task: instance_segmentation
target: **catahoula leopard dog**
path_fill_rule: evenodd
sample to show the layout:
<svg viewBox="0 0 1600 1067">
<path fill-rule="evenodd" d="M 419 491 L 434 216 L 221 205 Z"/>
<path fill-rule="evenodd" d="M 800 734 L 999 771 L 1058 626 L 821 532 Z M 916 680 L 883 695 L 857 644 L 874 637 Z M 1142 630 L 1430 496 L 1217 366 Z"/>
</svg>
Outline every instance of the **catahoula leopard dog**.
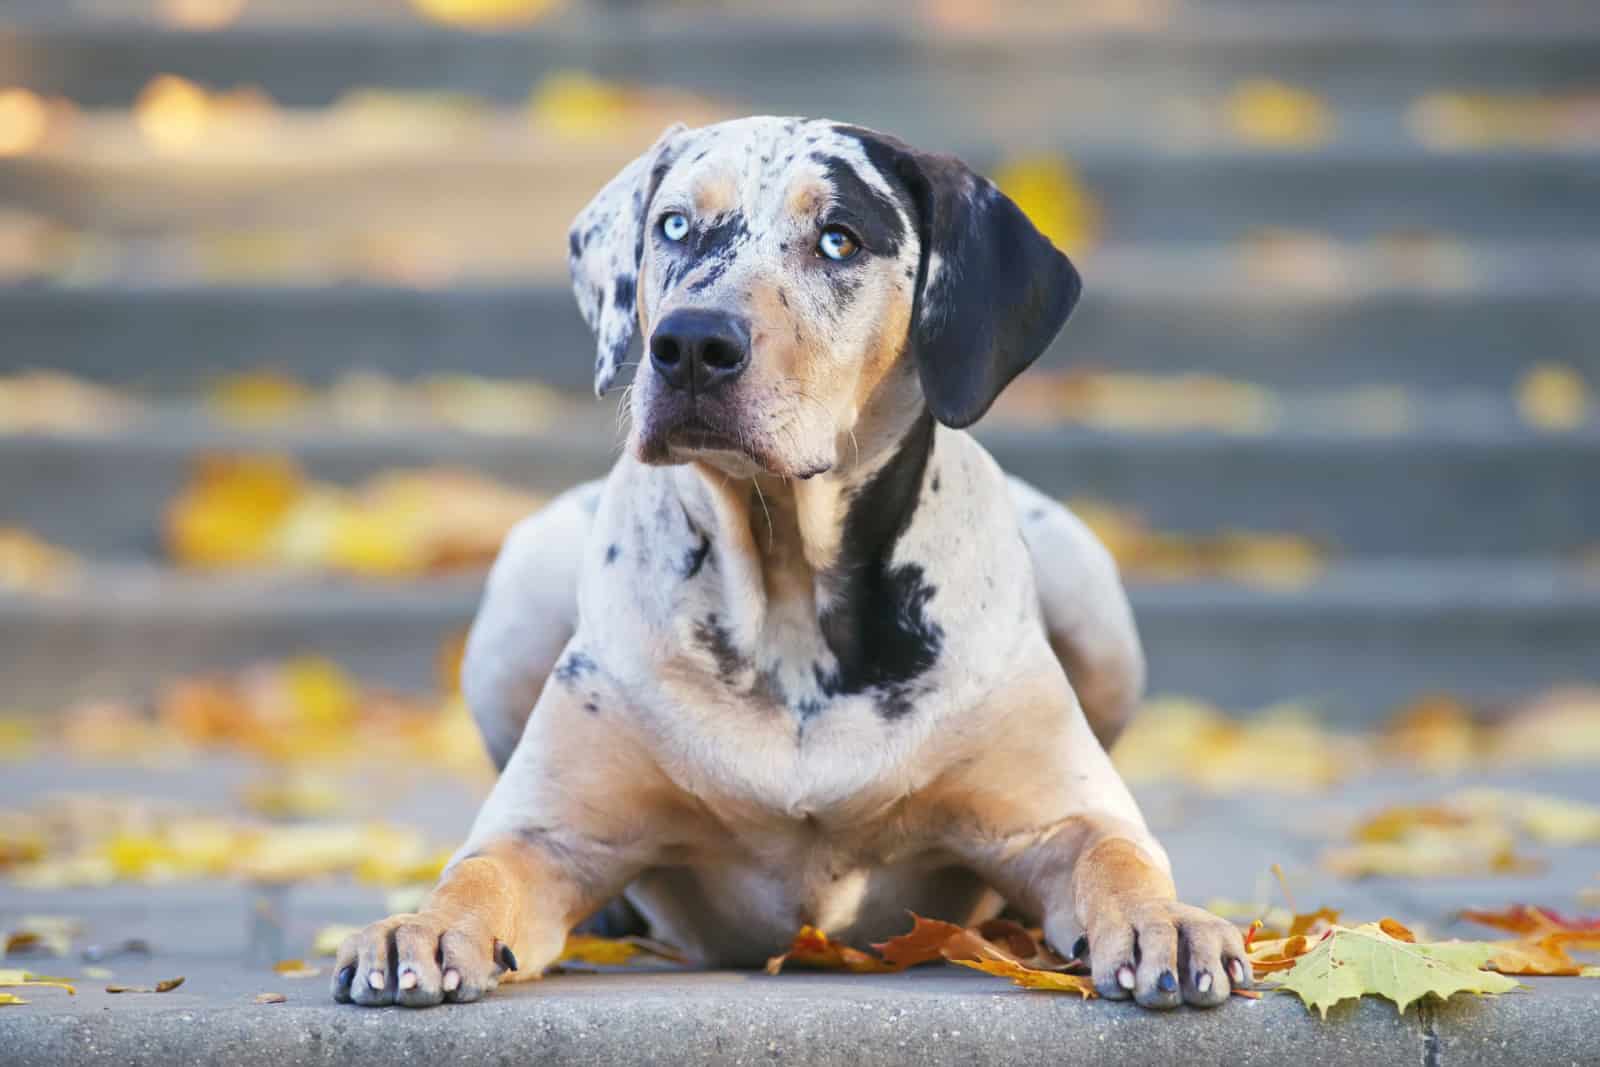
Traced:
<svg viewBox="0 0 1600 1067">
<path fill-rule="evenodd" d="M 998 188 L 953 158 L 920 152 L 887 135 L 829 121 L 763 117 L 667 131 L 583 209 L 569 235 L 570 265 L 579 306 L 597 336 L 596 392 L 611 386 L 637 332 L 644 346 L 631 388 L 628 446 L 605 480 L 573 489 L 511 533 L 494 568 L 464 658 L 464 692 L 501 773 L 463 846 L 419 911 L 372 923 L 340 949 L 333 996 L 356 1004 L 421 1006 L 477 1000 L 500 981 L 541 975 L 574 925 L 620 897 L 664 940 L 707 966 L 751 967 L 782 951 L 803 923 L 858 946 L 905 931 L 908 911 L 967 925 L 1008 906 L 1041 925 L 1052 946 L 1085 949 L 1098 992 L 1153 1008 L 1220 1003 L 1251 978 L 1244 945 L 1234 925 L 1177 900 L 1168 860 L 1106 754 L 1143 688 L 1144 661 L 1129 606 L 1110 555 L 1068 510 L 1006 474 L 965 430 L 1053 340 L 1081 293 L 1077 270 Z"/>
</svg>

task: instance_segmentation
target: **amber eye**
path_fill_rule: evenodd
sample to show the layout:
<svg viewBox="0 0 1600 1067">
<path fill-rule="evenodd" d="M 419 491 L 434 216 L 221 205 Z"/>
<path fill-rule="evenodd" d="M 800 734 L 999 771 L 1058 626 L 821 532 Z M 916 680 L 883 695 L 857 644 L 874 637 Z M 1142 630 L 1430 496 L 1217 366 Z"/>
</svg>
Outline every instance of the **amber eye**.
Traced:
<svg viewBox="0 0 1600 1067">
<path fill-rule="evenodd" d="M 688 217 L 678 212 L 672 212 L 663 217 L 660 225 L 662 234 L 669 240 L 675 242 L 681 242 L 687 234 L 690 227 Z"/>
<path fill-rule="evenodd" d="M 817 247 L 820 254 L 833 261 L 845 261 L 856 255 L 859 250 L 859 244 L 854 235 L 842 227 L 830 226 L 823 231 Z"/>
</svg>

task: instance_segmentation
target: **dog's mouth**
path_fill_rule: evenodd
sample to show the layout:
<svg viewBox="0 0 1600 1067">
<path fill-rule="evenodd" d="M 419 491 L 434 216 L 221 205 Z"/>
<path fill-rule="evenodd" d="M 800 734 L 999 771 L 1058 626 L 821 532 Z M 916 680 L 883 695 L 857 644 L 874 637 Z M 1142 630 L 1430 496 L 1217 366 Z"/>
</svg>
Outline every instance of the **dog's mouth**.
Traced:
<svg viewBox="0 0 1600 1067">
<path fill-rule="evenodd" d="M 690 414 L 668 430 L 664 436 L 668 448 L 686 452 L 730 452 L 752 459 L 757 459 L 743 445 L 737 435 L 715 425 L 698 414 Z"/>
</svg>

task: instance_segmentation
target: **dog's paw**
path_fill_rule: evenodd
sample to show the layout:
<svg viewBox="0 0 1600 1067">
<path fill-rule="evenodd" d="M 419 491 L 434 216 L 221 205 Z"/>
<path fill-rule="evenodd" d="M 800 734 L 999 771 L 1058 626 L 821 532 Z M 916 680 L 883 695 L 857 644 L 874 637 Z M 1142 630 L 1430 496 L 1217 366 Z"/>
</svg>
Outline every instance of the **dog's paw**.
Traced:
<svg viewBox="0 0 1600 1067">
<path fill-rule="evenodd" d="M 1253 977 L 1241 934 L 1234 924 L 1202 909 L 1172 901 L 1146 900 L 1127 904 L 1113 902 L 1094 917 L 1087 932 L 1089 960 L 1096 989 L 1104 998 L 1121 999 L 1131 996 L 1142 1007 L 1163 1009 L 1183 1003 L 1208 1007 L 1223 1003 L 1234 988 L 1249 988 Z"/>
<path fill-rule="evenodd" d="M 446 1002 L 473 1002 L 497 985 L 502 974 L 517 970 L 517 962 L 510 949 L 469 918 L 450 920 L 426 912 L 419 914 L 400 914 L 374 923 L 346 939 L 339 949 L 332 984 L 334 1000 L 366 1006 L 400 1005 L 407 1007 L 424 1007 Z"/>
</svg>

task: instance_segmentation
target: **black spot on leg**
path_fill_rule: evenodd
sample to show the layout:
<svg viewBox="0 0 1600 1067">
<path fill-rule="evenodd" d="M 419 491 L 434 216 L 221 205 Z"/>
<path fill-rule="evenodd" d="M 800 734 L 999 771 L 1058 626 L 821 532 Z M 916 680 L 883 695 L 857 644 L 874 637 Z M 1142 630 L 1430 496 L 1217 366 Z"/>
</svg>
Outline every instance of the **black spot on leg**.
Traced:
<svg viewBox="0 0 1600 1067">
<path fill-rule="evenodd" d="M 592 699 L 584 703 L 584 710 L 591 714 L 598 714 L 600 709 L 598 703 Z"/>
<path fill-rule="evenodd" d="M 776 289 L 776 294 L 781 306 L 786 309 L 790 307 L 786 291 L 781 286 Z"/>
<path fill-rule="evenodd" d="M 606 565 L 612 565 L 619 557 L 621 551 L 619 545 L 612 543 L 607 548 L 604 561 Z"/>
<path fill-rule="evenodd" d="M 569 254 L 572 259 L 576 259 L 580 257 L 583 251 L 583 240 L 581 234 L 576 230 L 569 231 Z"/>
<path fill-rule="evenodd" d="M 941 486 L 941 478 L 939 472 L 935 471 L 932 476 L 929 487 L 931 493 L 936 494 L 940 492 Z"/>
</svg>

